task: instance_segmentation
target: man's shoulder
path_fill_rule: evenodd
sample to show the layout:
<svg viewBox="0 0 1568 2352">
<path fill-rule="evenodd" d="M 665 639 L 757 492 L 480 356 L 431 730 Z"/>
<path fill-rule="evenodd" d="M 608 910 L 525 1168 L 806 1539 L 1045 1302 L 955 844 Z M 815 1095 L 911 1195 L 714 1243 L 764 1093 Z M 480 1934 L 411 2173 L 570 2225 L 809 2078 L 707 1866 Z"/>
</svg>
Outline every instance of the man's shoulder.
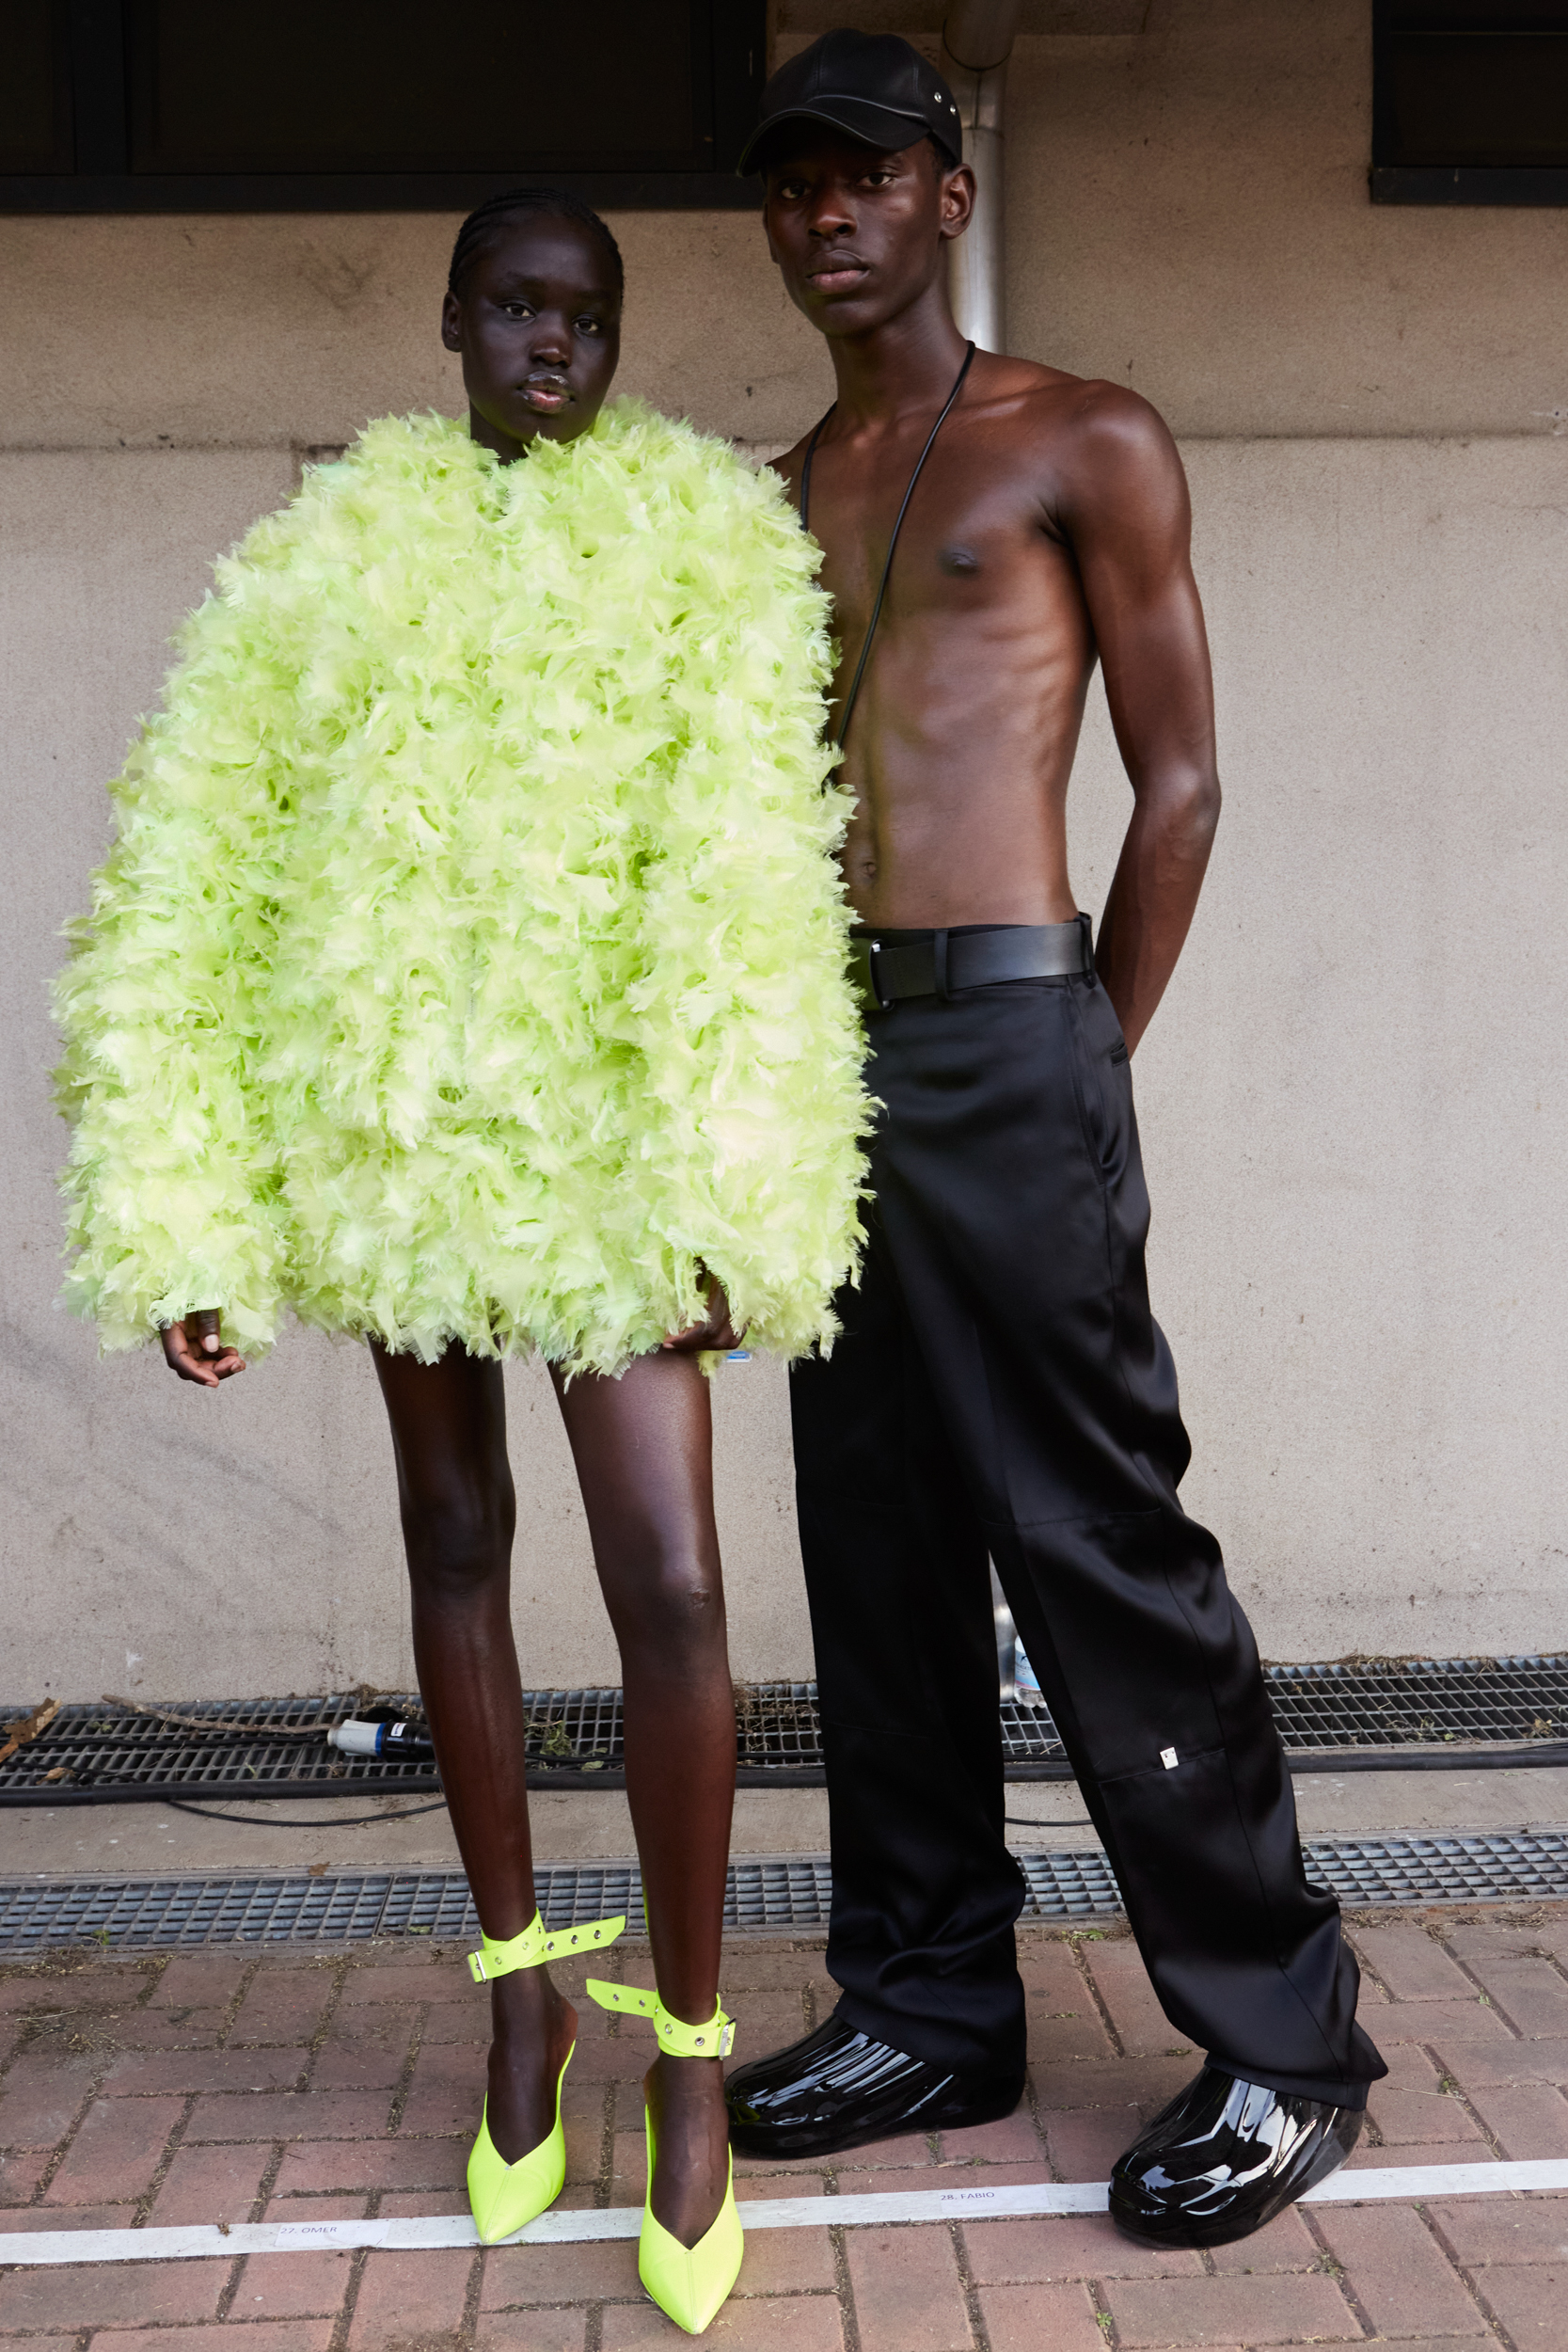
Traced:
<svg viewBox="0 0 1568 2352">
<path fill-rule="evenodd" d="M 1006 469 L 1055 523 L 1069 530 L 1085 527 L 1093 517 L 1127 514 L 1152 505 L 1160 509 L 1185 499 L 1184 474 L 1171 433 L 1153 404 L 1126 385 L 1022 361 L 998 360 L 977 389 L 989 402 L 1006 450 Z"/>
<path fill-rule="evenodd" d="M 1114 380 L 1082 376 L 1052 366 L 993 355 L 980 355 L 987 364 L 975 388 L 981 401 L 1011 413 L 1015 428 L 1023 438 L 1056 449 L 1120 446 L 1130 450 L 1169 446 L 1171 436 L 1161 414 L 1145 396 Z"/>
</svg>

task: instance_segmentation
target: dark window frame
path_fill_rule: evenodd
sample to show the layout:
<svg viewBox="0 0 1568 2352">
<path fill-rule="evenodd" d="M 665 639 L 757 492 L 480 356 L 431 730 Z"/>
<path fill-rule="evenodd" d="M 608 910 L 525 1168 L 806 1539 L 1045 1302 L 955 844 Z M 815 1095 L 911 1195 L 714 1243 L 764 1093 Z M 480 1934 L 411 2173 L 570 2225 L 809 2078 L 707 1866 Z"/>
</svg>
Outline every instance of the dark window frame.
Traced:
<svg viewBox="0 0 1568 2352">
<path fill-rule="evenodd" d="M 491 196 L 530 178 L 546 179 L 605 210 L 749 210 L 761 202 L 757 182 L 736 178 L 734 167 L 754 121 L 766 71 L 766 0 L 693 0 L 693 101 L 700 136 L 712 147 L 712 163 L 700 169 L 630 168 L 560 170 L 526 159 L 503 170 L 150 173 L 131 170 L 132 76 L 126 26 L 135 0 L 55 0 L 56 54 L 68 59 L 73 168 L 0 176 L 0 215 L 198 214 L 388 211 L 466 212 Z"/>
<path fill-rule="evenodd" d="M 1392 51 L 1396 17 L 1409 18 L 1412 0 L 1372 0 L 1373 38 L 1373 135 L 1370 191 L 1373 203 L 1423 206 L 1560 208 L 1568 205 L 1568 168 L 1548 165 L 1518 166 L 1413 164 L 1399 162 L 1392 89 Z M 1507 0 L 1495 0 L 1484 9 L 1477 1 L 1475 32 L 1503 32 L 1531 28 L 1512 24 Z"/>
</svg>

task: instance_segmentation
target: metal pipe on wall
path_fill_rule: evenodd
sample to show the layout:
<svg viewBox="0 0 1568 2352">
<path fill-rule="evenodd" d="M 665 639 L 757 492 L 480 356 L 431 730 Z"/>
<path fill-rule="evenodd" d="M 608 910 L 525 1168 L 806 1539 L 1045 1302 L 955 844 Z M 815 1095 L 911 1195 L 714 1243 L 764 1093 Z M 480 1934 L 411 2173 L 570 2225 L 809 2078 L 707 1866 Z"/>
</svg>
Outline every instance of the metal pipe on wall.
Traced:
<svg viewBox="0 0 1568 2352">
<path fill-rule="evenodd" d="M 953 89 L 963 129 L 963 159 L 974 170 L 976 183 L 975 210 L 966 235 L 949 247 L 949 283 L 955 316 L 961 332 L 982 348 L 999 353 L 1005 348 L 1004 104 L 1006 66 L 1016 33 L 1022 0 L 957 0 L 943 24 L 941 69 Z"/>
<path fill-rule="evenodd" d="M 1017 29 L 1022 0 L 958 0 L 944 20 L 940 64 L 958 108 L 963 133 L 963 158 L 975 173 L 976 207 L 966 234 L 948 247 L 950 295 L 958 330 L 984 350 L 1005 350 L 1004 104 L 1006 65 Z M 994 1567 L 990 1569 L 1001 1690 L 1005 1699 L 1018 1696 L 1016 1629 Z"/>
</svg>

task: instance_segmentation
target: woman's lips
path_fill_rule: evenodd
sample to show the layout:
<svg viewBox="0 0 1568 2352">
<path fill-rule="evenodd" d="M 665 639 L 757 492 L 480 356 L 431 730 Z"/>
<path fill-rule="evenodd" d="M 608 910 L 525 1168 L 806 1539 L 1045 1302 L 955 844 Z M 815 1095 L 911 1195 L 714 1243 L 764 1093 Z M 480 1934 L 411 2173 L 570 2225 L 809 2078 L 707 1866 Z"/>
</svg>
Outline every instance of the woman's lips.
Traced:
<svg viewBox="0 0 1568 2352">
<path fill-rule="evenodd" d="M 529 384 L 524 387 L 522 395 L 526 404 L 531 407 L 546 413 L 555 413 L 564 405 L 569 396 L 564 387 L 553 384 Z"/>
</svg>

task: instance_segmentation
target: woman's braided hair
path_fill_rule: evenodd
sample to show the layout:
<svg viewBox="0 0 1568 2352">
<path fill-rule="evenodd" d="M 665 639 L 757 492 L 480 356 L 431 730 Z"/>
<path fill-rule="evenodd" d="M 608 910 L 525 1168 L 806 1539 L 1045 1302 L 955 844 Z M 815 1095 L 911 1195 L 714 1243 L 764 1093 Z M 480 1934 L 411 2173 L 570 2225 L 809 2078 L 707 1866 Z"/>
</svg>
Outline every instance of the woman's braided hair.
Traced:
<svg viewBox="0 0 1568 2352">
<path fill-rule="evenodd" d="M 449 269 L 448 291 L 460 297 L 462 281 L 472 261 L 504 221 L 528 214 L 566 218 L 587 230 L 599 244 L 611 265 L 617 291 L 624 290 L 624 264 L 616 240 L 605 221 L 582 199 L 566 189 L 542 185 L 518 187 L 488 199 L 467 216 L 458 231 Z"/>
</svg>

